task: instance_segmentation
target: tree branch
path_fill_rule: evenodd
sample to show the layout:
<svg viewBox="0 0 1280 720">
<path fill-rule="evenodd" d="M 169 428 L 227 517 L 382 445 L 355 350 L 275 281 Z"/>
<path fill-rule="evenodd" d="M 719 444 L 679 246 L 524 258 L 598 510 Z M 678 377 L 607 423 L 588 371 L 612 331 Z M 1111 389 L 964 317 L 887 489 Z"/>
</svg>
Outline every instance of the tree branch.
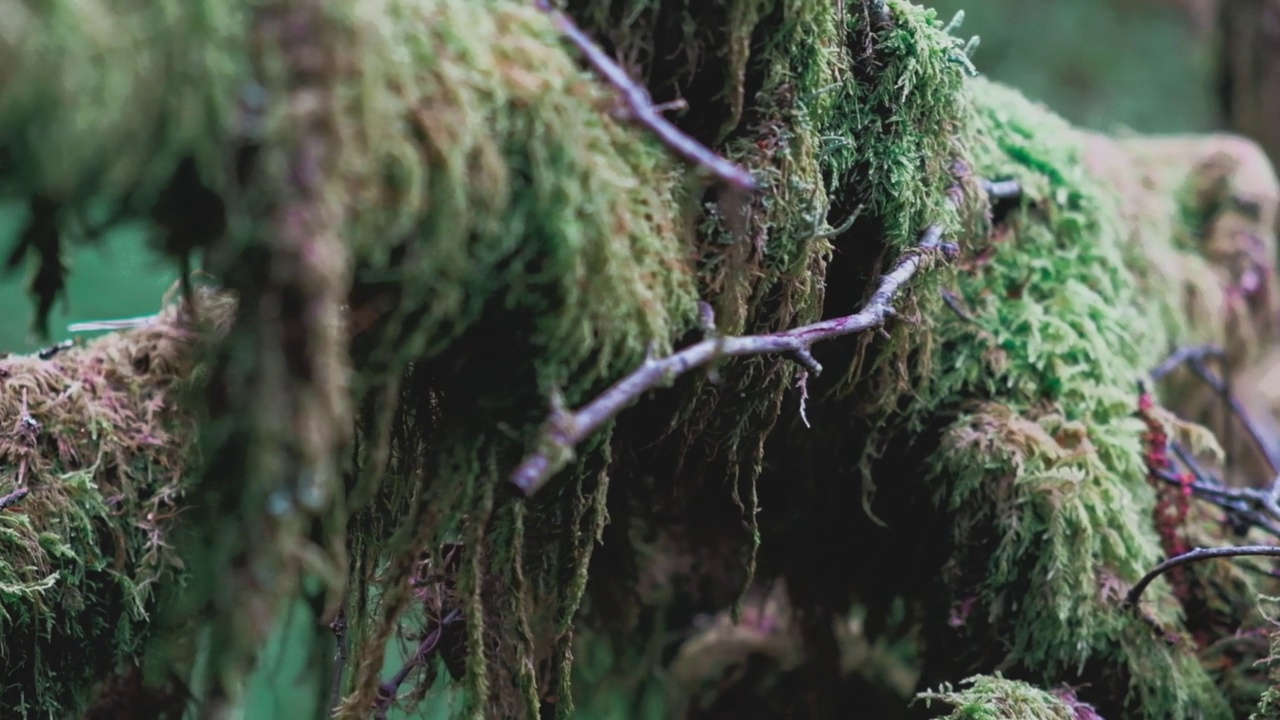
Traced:
<svg viewBox="0 0 1280 720">
<path fill-rule="evenodd" d="M 374 719 L 385 720 L 389 709 L 398 695 L 399 689 L 412 671 L 431 657 L 440 641 L 444 628 L 457 620 L 461 614 L 461 610 L 456 608 L 451 611 L 431 630 L 424 637 L 416 650 L 396 673 L 379 687 L 377 698 L 374 705 Z"/>
<path fill-rule="evenodd" d="M 29 488 L 20 488 L 0 497 L 0 511 L 16 504 L 24 498 L 29 492 Z"/>
<path fill-rule="evenodd" d="M 334 664 L 330 690 L 329 715 L 331 717 L 340 705 L 343 697 L 343 688 L 346 665 L 348 657 L 347 625 L 345 615 L 345 610 L 341 609 L 329 627 L 335 637 L 336 645 Z"/>
<path fill-rule="evenodd" d="M 895 312 L 892 303 L 899 290 L 917 273 L 930 251 L 949 248 L 941 240 L 941 226 L 933 225 L 926 230 L 917 248 L 904 252 L 893 269 L 882 277 L 878 287 L 864 307 L 856 314 L 827 320 L 781 332 L 754 336 L 710 337 L 663 359 L 648 357 L 642 365 L 585 406 L 572 412 L 566 410 L 558 396 L 552 396 L 552 414 L 544 424 L 533 453 L 527 456 L 509 478 L 526 496 L 532 496 L 566 463 L 574 447 L 647 392 L 667 383 L 688 372 L 722 358 L 787 353 L 815 377 L 823 369 L 809 350 L 814 343 L 879 327 Z"/>
<path fill-rule="evenodd" d="M 584 54 L 588 62 L 599 74 L 619 91 L 634 121 L 650 130 L 661 142 L 686 161 L 706 168 L 721 180 L 738 189 L 750 192 L 758 190 L 760 186 L 749 171 L 721 157 L 682 131 L 660 114 L 647 90 L 630 78 L 625 70 L 605 53 L 570 17 L 552 6 L 550 0 L 535 0 L 535 5 L 549 16 L 558 30 Z"/>
<path fill-rule="evenodd" d="M 1198 548 L 1166 560 L 1146 574 L 1128 593 L 1124 602 L 1125 607 L 1133 607 L 1149 584 L 1162 574 L 1174 568 L 1202 560 L 1225 557 L 1260 556 L 1280 557 L 1280 547 L 1270 546 L 1235 546 L 1220 548 Z"/>
<path fill-rule="evenodd" d="M 1185 347 L 1176 350 L 1154 370 L 1150 374 L 1153 380 L 1160 380 L 1179 366 L 1186 365 L 1207 385 L 1217 393 L 1240 423 L 1248 434 L 1252 442 L 1267 462 L 1274 476 L 1280 473 L 1280 456 L 1273 443 L 1269 443 L 1265 434 L 1232 392 L 1229 383 L 1211 370 L 1204 362 L 1210 358 L 1222 358 L 1224 353 L 1221 348 L 1211 345 Z M 1230 423 L 1225 426 L 1230 430 Z"/>
</svg>

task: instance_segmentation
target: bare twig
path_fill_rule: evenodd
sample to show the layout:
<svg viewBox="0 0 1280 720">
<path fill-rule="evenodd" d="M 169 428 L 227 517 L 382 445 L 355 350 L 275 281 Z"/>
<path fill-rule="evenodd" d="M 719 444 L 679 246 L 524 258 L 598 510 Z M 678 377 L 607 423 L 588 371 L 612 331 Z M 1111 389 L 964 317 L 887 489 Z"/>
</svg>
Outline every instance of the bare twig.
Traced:
<svg viewBox="0 0 1280 720">
<path fill-rule="evenodd" d="M 550 0 L 535 0 L 535 5 L 549 16 L 557 29 L 569 39 L 585 56 L 589 64 L 621 93 L 634 121 L 649 129 L 668 147 L 688 162 L 708 169 L 718 178 L 732 186 L 745 191 L 755 191 L 760 187 L 754 177 L 745 169 L 721 157 L 682 131 L 661 115 L 655 107 L 647 90 L 630 78 L 625 70 L 605 53 L 572 19 L 552 6 Z"/>
<path fill-rule="evenodd" d="M 982 179 L 981 184 L 983 189 L 991 199 L 995 200 L 1004 199 L 1014 199 L 1020 197 L 1022 193 L 1022 189 L 1017 180 L 1007 180 L 997 181 Z"/>
<path fill-rule="evenodd" d="M 374 720 L 385 720 L 388 712 L 398 695 L 400 687 L 414 669 L 428 660 L 435 651 L 445 628 L 459 619 L 461 610 L 456 608 L 451 611 L 430 631 L 425 635 L 416 650 L 396 673 L 379 687 L 377 698 L 374 705 Z"/>
<path fill-rule="evenodd" d="M 29 492 L 29 488 L 20 488 L 0 497 L 0 511 L 16 504 L 24 498 Z"/>
<path fill-rule="evenodd" d="M 943 299 L 948 308 L 962 320 L 968 323 L 979 324 L 977 320 L 964 308 L 960 299 L 954 292 L 944 288 L 941 293 Z"/>
<path fill-rule="evenodd" d="M 1280 513 L 1273 512 L 1268 505 L 1270 489 L 1224 487 L 1216 478 L 1203 474 L 1202 470 L 1192 469 L 1197 479 L 1188 485 L 1193 497 L 1223 509 L 1234 527 L 1243 528 L 1255 526 L 1280 540 Z M 1182 478 L 1172 473 L 1156 470 L 1152 476 L 1173 487 L 1184 487 Z"/>
<path fill-rule="evenodd" d="M 839 226 L 827 231 L 815 233 L 815 239 L 824 239 L 836 237 L 849 230 L 860 215 L 865 205 L 859 204 L 845 221 Z"/>
<path fill-rule="evenodd" d="M 1192 369 L 1203 381 L 1217 392 L 1240 422 L 1256 447 L 1262 454 L 1269 466 L 1273 476 L 1280 472 L 1280 461 L 1273 443 L 1268 442 L 1264 433 L 1232 392 L 1228 383 L 1221 379 L 1206 366 L 1202 360 L 1192 359 L 1188 362 Z"/>
<path fill-rule="evenodd" d="M 533 453 L 526 457 L 509 479 L 527 496 L 535 494 L 566 461 L 575 446 L 647 392 L 672 381 L 677 377 L 721 358 L 787 353 L 814 377 L 823 370 L 809 350 L 814 343 L 881 327 L 894 312 L 892 302 L 901 288 L 914 276 L 931 250 L 942 248 L 940 226 L 931 226 L 923 235 L 917 248 L 904 252 L 893 269 L 882 277 L 878 287 L 864 307 L 856 314 L 827 320 L 781 332 L 762 335 L 707 338 L 663 359 L 647 358 L 642 365 L 582 408 L 571 412 L 565 409 L 558 396 L 553 396 L 551 417 L 544 424 Z"/>
<path fill-rule="evenodd" d="M 75 347 L 75 342 L 71 340 L 67 340 L 42 349 L 37 353 L 37 357 L 42 360 L 50 360 L 58 354 L 64 351 Z"/>
<path fill-rule="evenodd" d="M 1280 547 L 1272 546 L 1235 546 L 1219 548 L 1198 548 L 1166 560 L 1141 578 L 1128 593 L 1124 603 L 1126 607 L 1135 606 L 1142 593 L 1150 583 L 1162 574 L 1174 568 L 1202 560 L 1226 557 L 1261 556 L 1280 557 Z"/>
<path fill-rule="evenodd" d="M 335 637 L 336 643 L 335 659 L 331 683 L 330 698 L 330 717 L 340 705 L 343 697 L 343 684 L 348 653 L 347 632 L 347 625 L 345 617 L 345 611 L 340 610 L 329 627 Z"/>
<path fill-rule="evenodd" d="M 131 318 L 73 323 L 68 326 L 67 331 L 73 333 L 124 330 L 145 327 L 156 324 L 160 317 L 159 313 L 150 315 Z"/>
<path fill-rule="evenodd" d="M 1204 383 L 1217 392 L 1247 432 L 1251 440 L 1267 462 L 1273 475 L 1280 475 L 1280 454 L 1274 444 L 1267 441 L 1265 434 L 1232 392 L 1229 382 L 1221 378 L 1206 365 L 1205 360 L 1211 358 L 1223 358 L 1223 349 L 1210 345 L 1183 347 L 1175 351 L 1151 373 L 1152 379 L 1159 380 L 1181 365 L 1187 365 Z M 1280 486 L 1276 491 L 1280 495 Z"/>
</svg>

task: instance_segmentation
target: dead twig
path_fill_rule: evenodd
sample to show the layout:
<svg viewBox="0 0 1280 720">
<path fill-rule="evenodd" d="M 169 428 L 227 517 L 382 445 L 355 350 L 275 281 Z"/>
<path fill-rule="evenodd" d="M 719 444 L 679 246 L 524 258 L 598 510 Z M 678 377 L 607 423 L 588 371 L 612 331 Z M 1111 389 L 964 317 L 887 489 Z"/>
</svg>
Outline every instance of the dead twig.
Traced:
<svg viewBox="0 0 1280 720">
<path fill-rule="evenodd" d="M 1016 199 L 1022 195 L 1022 189 L 1017 180 L 1007 180 L 997 181 L 982 179 L 981 184 L 983 189 L 991 199 L 997 200 L 1002 199 Z"/>
<path fill-rule="evenodd" d="M 1152 379 L 1159 380 L 1181 365 L 1186 365 L 1207 385 L 1217 393 L 1247 432 L 1252 442 L 1266 460 L 1273 476 L 1280 480 L 1280 454 L 1274 444 L 1267 441 L 1267 436 L 1233 393 L 1229 383 L 1211 370 L 1204 360 L 1211 358 L 1223 358 L 1223 349 L 1210 345 L 1181 348 L 1175 351 L 1151 373 Z M 1280 482 L 1273 482 L 1272 487 L 1276 494 L 1280 496 Z"/>
<path fill-rule="evenodd" d="M 456 608 L 451 611 L 430 631 L 425 635 L 416 650 L 396 673 L 379 687 L 377 698 L 374 705 L 374 720 L 385 720 L 388 712 L 398 695 L 399 689 L 412 671 L 430 659 L 437 647 L 445 627 L 458 620 L 461 614 L 461 610 Z"/>
<path fill-rule="evenodd" d="M 331 682 L 330 697 L 330 715 L 331 717 L 340 705 L 343 697 L 343 686 L 346 664 L 348 656 L 347 627 L 344 610 L 340 610 L 329 627 L 335 637 L 336 643 L 335 658 Z"/>
<path fill-rule="evenodd" d="M 551 416 L 544 424 L 533 453 L 527 456 L 509 478 L 527 497 L 536 493 L 554 473 L 566 464 L 574 447 L 647 392 L 672 381 L 679 376 L 723 358 L 775 354 L 788 354 L 814 377 L 823 370 L 809 349 L 814 343 L 881 327 L 894 312 L 892 302 L 901 288 L 915 275 L 931 251 L 940 249 L 952 256 L 955 250 L 941 242 L 941 226 L 931 226 L 923 235 L 917 248 L 904 252 L 893 269 L 881 277 L 879 285 L 865 306 L 856 314 L 827 320 L 781 332 L 762 335 L 708 338 L 660 360 L 650 354 L 639 368 L 620 380 L 589 403 L 576 411 L 567 411 L 557 393 L 553 395 Z"/>
<path fill-rule="evenodd" d="M 1280 557 L 1280 547 L 1270 546 L 1235 546 L 1219 548 L 1197 548 L 1166 560 L 1141 578 L 1128 593 L 1124 602 L 1125 607 L 1134 607 L 1147 586 L 1162 574 L 1174 568 L 1207 559 L 1227 557 L 1259 556 Z"/>
<path fill-rule="evenodd" d="M 29 492 L 29 488 L 21 488 L 0 497 L 0 511 L 14 505 L 21 501 Z"/>
<path fill-rule="evenodd" d="M 1179 488 L 1186 487 L 1196 499 L 1204 501 L 1223 509 L 1230 524 L 1242 534 L 1249 527 L 1256 527 L 1280 540 L 1280 513 L 1273 509 L 1270 489 L 1228 487 L 1196 465 L 1188 465 L 1195 479 L 1187 484 L 1179 475 L 1164 471 L 1153 471 L 1152 476 L 1168 485 Z M 1184 452 L 1176 444 L 1173 448 L 1180 460 Z"/>
<path fill-rule="evenodd" d="M 944 288 L 941 293 L 944 302 L 949 309 L 962 320 L 970 324 L 980 325 L 976 319 L 964 308 L 961 299 L 953 292 Z"/>
<path fill-rule="evenodd" d="M 649 129 L 664 144 L 687 162 L 707 168 L 719 179 L 740 190 L 757 191 L 760 185 L 747 170 L 721 157 L 682 131 L 664 117 L 654 104 L 647 90 L 630 78 L 625 70 L 605 53 L 569 16 L 552 6 L 550 0 L 535 0 L 535 5 L 549 16 L 557 29 L 584 54 L 588 62 L 599 74 L 619 91 L 629 110 L 632 120 Z"/>
<path fill-rule="evenodd" d="M 1178 367 L 1195 360 L 1203 360 L 1209 358 L 1222 358 L 1225 352 L 1219 347 L 1212 345 L 1201 345 L 1197 346 L 1188 346 L 1176 349 L 1150 373 L 1151 379 L 1158 382 Z"/>
</svg>

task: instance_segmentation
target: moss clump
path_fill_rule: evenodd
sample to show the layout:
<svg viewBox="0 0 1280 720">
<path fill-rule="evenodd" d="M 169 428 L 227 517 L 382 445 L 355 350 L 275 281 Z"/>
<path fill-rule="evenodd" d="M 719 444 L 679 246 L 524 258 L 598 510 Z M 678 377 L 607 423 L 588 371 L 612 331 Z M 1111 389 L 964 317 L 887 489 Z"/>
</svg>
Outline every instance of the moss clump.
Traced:
<svg viewBox="0 0 1280 720">
<path fill-rule="evenodd" d="M 1214 340 L 1241 347 L 1240 334 L 1228 337 L 1215 300 L 1231 292 L 1231 278 L 1212 269 L 1213 252 L 1199 245 L 1199 227 L 1183 225 L 1185 207 L 1154 201 L 1142 159 L 1090 167 L 1091 154 L 1142 158 L 1127 145 L 1078 133 L 1053 116 L 1001 87 L 975 80 L 973 120 L 966 125 L 975 170 L 985 177 L 1014 178 L 1022 185 L 1024 201 L 1000 221 L 984 246 L 970 246 L 953 281 L 965 318 L 940 308 L 932 331 L 932 374 L 919 379 L 911 415 L 921 426 L 958 410 L 930 464 L 937 500 L 952 519 L 954 547 L 946 572 L 948 598 L 977 602 L 959 629 L 938 632 L 972 647 L 966 655 L 982 666 L 1022 667 L 1037 679 L 1109 675 L 1130 711 L 1148 717 L 1226 717 L 1224 702 L 1191 651 L 1189 639 L 1158 638 L 1143 621 L 1122 611 L 1117 600 L 1125 588 L 1161 557 L 1152 526 L 1153 494 L 1147 481 L 1135 385 L 1175 343 Z M 1165 153 L 1163 176 L 1196 182 L 1196 146 Z M 1147 608 L 1147 621 L 1174 633 L 1182 609 L 1163 595 Z M 1270 228 L 1257 226 L 1257 241 L 1275 248 Z M 1119 167 L 1126 167 L 1137 179 L 1113 186 Z M 1228 155 L 1240 146 L 1225 140 L 1214 147 Z M 986 652 L 996 637 L 1005 649 Z"/>
<path fill-rule="evenodd" d="M 1073 692 L 1065 688 L 1056 692 L 1049 692 L 1026 683 L 997 676 L 976 676 L 962 681 L 962 685 L 969 686 L 959 691 L 946 685 L 938 691 L 921 693 L 917 697 L 930 707 L 935 701 L 953 706 L 952 712 L 944 717 L 950 720 L 1087 720 L 1100 717 L 1089 706 L 1077 701 Z"/>
<path fill-rule="evenodd" d="M 0 495 L 26 490 L 25 496 L 0 512 L 0 656 L 0 703 L 17 717 L 80 717 L 86 710 L 91 684 L 138 660 L 159 591 L 177 582 L 185 566 L 171 545 L 171 527 L 185 507 L 184 492 L 196 468 L 193 444 L 197 419 L 191 400 L 194 360 L 203 333 L 178 306 L 169 306 L 152 326 L 106 337 L 46 358 L 13 355 L 0 361 Z"/>
</svg>

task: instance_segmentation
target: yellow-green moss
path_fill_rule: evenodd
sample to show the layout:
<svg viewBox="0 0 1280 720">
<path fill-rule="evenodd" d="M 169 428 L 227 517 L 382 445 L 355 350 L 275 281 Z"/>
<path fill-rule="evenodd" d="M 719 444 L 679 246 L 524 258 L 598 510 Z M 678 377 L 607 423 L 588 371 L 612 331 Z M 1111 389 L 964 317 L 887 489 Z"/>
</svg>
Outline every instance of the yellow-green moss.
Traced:
<svg viewBox="0 0 1280 720">
<path fill-rule="evenodd" d="M 952 706 L 952 712 L 944 717 L 948 720 L 1082 720 L 1096 715 L 1078 714 L 1072 703 L 1060 696 L 1020 681 L 1010 680 L 997 676 L 977 676 L 961 681 L 965 688 L 959 691 L 947 685 L 937 691 L 921 693 L 918 697 L 930 708 L 935 701 Z"/>
</svg>

